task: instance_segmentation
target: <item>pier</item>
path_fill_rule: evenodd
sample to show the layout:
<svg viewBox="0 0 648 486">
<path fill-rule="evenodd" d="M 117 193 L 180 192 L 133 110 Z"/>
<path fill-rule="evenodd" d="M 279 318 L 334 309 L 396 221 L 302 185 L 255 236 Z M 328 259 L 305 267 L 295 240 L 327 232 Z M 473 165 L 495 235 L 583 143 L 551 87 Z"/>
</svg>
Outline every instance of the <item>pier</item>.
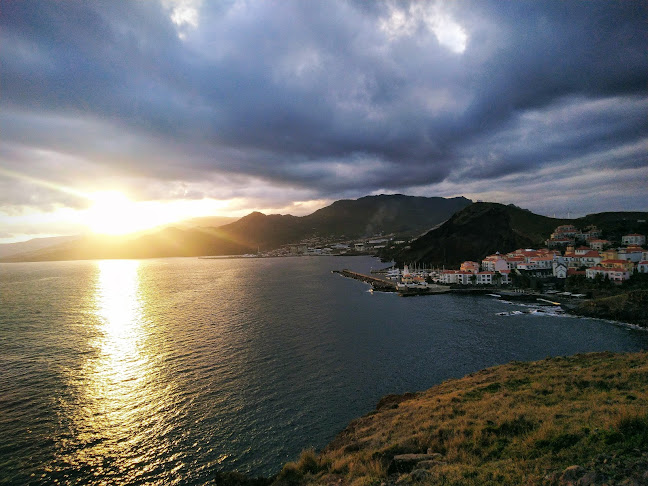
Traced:
<svg viewBox="0 0 648 486">
<path fill-rule="evenodd" d="M 371 284 L 374 289 L 387 292 L 397 292 L 397 287 L 396 283 L 372 276 L 359 273 L 346 269 L 340 270 L 342 271 L 335 270 L 334 273 L 337 273 L 345 277 L 351 278 L 365 282 Z"/>
<path fill-rule="evenodd" d="M 371 284 L 374 290 L 385 292 L 398 292 L 399 295 L 404 296 L 410 296 L 446 293 L 451 291 L 449 287 L 440 285 L 433 285 L 431 286 L 418 288 L 414 287 L 399 288 L 396 283 L 379 278 L 345 269 L 343 270 L 334 270 L 333 273 L 337 273 L 345 277 L 351 278 Z"/>
</svg>

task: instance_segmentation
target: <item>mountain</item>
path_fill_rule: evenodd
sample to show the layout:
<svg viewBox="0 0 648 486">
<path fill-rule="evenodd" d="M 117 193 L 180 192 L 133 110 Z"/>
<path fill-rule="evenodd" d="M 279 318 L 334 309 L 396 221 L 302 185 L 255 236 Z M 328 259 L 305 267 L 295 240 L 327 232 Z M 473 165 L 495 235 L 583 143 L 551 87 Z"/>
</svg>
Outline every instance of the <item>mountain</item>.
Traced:
<svg viewBox="0 0 648 486">
<path fill-rule="evenodd" d="M 0 258 L 23 253 L 36 251 L 59 245 L 66 242 L 78 239 L 81 236 L 59 236 L 57 237 L 52 237 L 34 238 L 27 241 L 11 243 L 0 244 Z"/>
<path fill-rule="evenodd" d="M 604 236 L 620 240 L 620 236 L 632 232 L 646 232 L 648 228 L 645 222 L 648 218 L 648 212 L 615 212 L 595 214 L 576 219 L 557 219 L 535 214 L 527 210 L 511 205 L 504 205 L 496 203 L 477 202 L 456 213 L 442 225 L 411 242 L 409 246 L 402 250 L 384 254 L 382 258 L 395 260 L 399 262 L 424 262 L 434 266 L 449 265 L 455 266 L 466 260 L 480 261 L 483 257 L 496 252 L 506 253 L 519 248 L 540 247 L 558 225 L 572 224 L 581 229 L 593 224 L 603 231 Z"/>
<path fill-rule="evenodd" d="M 134 258 L 239 254 L 270 250 L 289 243 L 295 243 L 310 238 L 339 239 L 352 239 L 384 234 L 418 235 L 448 219 L 456 211 L 472 203 L 469 199 L 461 197 L 448 199 L 437 197 L 428 198 L 399 195 L 364 196 L 357 200 L 346 200 L 338 201 L 307 216 L 299 217 L 288 215 L 270 215 L 254 212 L 234 222 L 217 227 L 185 228 L 170 227 L 141 236 L 121 237 L 86 237 L 75 242 L 68 242 L 53 248 L 12 256 L 8 261 L 32 261 L 115 258 Z"/>
<path fill-rule="evenodd" d="M 391 195 L 368 196 L 355 200 L 340 200 L 303 218 L 306 228 L 310 227 L 317 236 L 342 235 L 352 238 L 392 233 L 416 235 L 428 230 L 444 221 L 457 211 L 471 204 L 470 200 L 463 197 L 450 198 L 432 197 L 416 197 L 397 194 Z"/>
</svg>

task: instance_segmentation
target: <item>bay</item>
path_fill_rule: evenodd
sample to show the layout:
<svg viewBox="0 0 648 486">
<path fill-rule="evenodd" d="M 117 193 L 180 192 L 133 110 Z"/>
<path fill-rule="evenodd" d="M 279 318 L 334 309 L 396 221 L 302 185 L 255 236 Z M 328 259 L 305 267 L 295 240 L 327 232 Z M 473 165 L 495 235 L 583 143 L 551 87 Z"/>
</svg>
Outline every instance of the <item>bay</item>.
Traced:
<svg viewBox="0 0 648 486">
<path fill-rule="evenodd" d="M 482 296 L 443 295 L 409 298 L 370 292 L 365 284 L 330 273 L 334 269 L 349 268 L 364 272 L 383 265 L 371 257 L 306 257 L 267 259 L 174 259 L 0 264 L 0 456 L 1 484 L 207 484 L 216 470 L 236 470 L 253 474 L 272 474 L 307 447 L 321 448 L 353 418 L 371 411 L 382 395 L 426 389 L 440 382 L 497 364 L 594 351 L 635 351 L 648 348 L 648 332 L 600 320 L 536 314 L 497 316 L 517 306 Z"/>
</svg>

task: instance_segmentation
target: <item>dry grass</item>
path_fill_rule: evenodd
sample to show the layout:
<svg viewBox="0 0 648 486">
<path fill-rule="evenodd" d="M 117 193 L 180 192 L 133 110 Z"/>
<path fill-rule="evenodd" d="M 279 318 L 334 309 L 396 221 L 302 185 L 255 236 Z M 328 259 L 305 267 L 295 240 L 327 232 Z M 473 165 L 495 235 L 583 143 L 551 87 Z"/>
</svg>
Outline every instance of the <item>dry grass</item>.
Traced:
<svg viewBox="0 0 648 486">
<path fill-rule="evenodd" d="M 395 454 L 435 452 L 443 454 L 443 463 L 429 469 L 424 483 L 463 484 L 550 484 L 552 479 L 542 479 L 573 464 L 592 465 L 600 455 L 632 456 L 648 449 L 648 353 L 624 354 L 598 353 L 566 358 L 555 358 L 532 363 L 514 363 L 481 371 L 458 380 L 451 380 L 399 403 L 394 403 L 353 422 L 319 456 L 308 450 L 296 463 L 289 463 L 278 477 L 279 482 L 326 484 L 337 483 L 358 485 L 377 484 L 387 479 L 387 467 Z"/>
</svg>

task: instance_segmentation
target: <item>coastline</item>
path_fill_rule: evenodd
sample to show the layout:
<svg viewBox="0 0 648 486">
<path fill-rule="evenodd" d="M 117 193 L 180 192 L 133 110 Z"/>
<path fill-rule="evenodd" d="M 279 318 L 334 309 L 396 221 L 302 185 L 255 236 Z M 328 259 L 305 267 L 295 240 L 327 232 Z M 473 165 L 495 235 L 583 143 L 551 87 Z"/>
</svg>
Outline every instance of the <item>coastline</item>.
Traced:
<svg viewBox="0 0 648 486">
<path fill-rule="evenodd" d="M 321 451 L 305 450 L 295 462 L 287 462 L 277 476 L 250 478 L 238 473 L 216 472 L 216 484 L 231 485 L 357 485 L 382 484 L 386 486 L 412 484 L 483 485 L 517 484 L 563 486 L 571 484 L 644 484 L 648 477 L 648 416 L 644 404 L 648 399 L 648 352 L 634 353 L 595 352 L 528 362 L 515 361 L 481 370 L 456 379 L 451 379 L 424 391 L 382 397 L 373 411 L 353 420 Z"/>
<path fill-rule="evenodd" d="M 366 275 L 346 269 L 331 271 L 345 277 L 361 281 L 371 286 L 373 290 L 381 292 L 393 292 L 403 297 L 410 297 L 451 293 L 461 295 L 491 295 L 496 294 L 508 300 L 516 300 L 536 303 L 540 305 L 550 305 L 559 306 L 568 314 L 579 317 L 589 317 L 627 325 L 637 326 L 642 329 L 648 329 L 648 290 L 634 290 L 614 296 L 595 299 L 576 297 L 572 295 L 567 296 L 559 293 L 549 293 L 525 290 L 519 291 L 494 286 L 453 288 L 449 286 L 435 285 L 431 287 L 399 289 L 395 283 L 372 275 Z"/>
</svg>

